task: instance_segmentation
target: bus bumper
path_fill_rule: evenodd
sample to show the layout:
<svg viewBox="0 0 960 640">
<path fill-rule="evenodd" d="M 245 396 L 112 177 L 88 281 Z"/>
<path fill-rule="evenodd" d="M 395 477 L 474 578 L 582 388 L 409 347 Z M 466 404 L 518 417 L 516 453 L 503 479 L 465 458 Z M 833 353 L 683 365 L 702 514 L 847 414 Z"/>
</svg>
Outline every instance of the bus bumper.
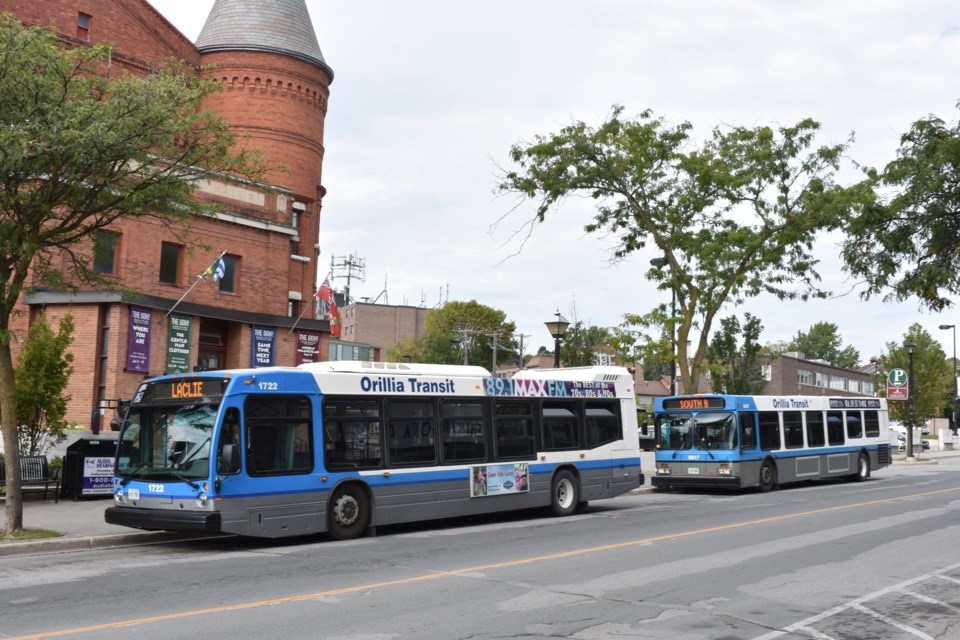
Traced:
<svg viewBox="0 0 960 640">
<path fill-rule="evenodd" d="M 655 475 L 651 479 L 653 487 L 670 488 L 710 488 L 733 489 L 741 489 L 741 479 L 738 477 L 711 477 L 689 476 L 684 477 L 667 475 L 663 476 Z"/>
<path fill-rule="evenodd" d="M 217 533 L 221 531 L 221 513 L 200 511 L 191 512 L 167 510 L 123 507 L 110 507 L 105 510 L 104 518 L 107 523 L 123 526 L 148 530 L 155 530 Z"/>
</svg>

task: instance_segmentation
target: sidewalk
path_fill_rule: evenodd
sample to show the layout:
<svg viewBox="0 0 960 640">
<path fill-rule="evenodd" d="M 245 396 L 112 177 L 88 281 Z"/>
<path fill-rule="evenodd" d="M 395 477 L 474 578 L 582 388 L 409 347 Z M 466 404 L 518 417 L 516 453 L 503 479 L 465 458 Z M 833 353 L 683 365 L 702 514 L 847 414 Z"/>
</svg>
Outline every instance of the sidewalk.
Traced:
<svg viewBox="0 0 960 640">
<path fill-rule="evenodd" d="M 113 499 L 94 499 L 74 500 L 62 497 L 58 503 L 49 498 L 43 501 L 28 495 L 23 506 L 23 520 L 25 529 L 43 529 L 62 533 L 62 537 L 23 541 L 0 541 L 0 559 L 4 556 L 111 547 L 193 538 L 196 534 L 168 532 L 151 532 L 109 524 L 104 521 L 104 510 L 113 505 Z M 0 505 L 6 504 L 0 499 Z"/>
<path fill-rule="evenodd" d="M 66 497 L 55 503 L 52 499 L 40 500 L 28 496 L 24 503 L 24 527 L 30 529 L 44 529 L 61 532 L 63 537 L 19 542 L 0 542 L 0 557 L 43 552 L 99 548 L 194 538 L 197 534 L 165 532 L 150 532 L 109 524 L 104 521 L 104 510 L 113 505 L 112 499 L 88 499 L 74 501 Z M 893 465 L 930 464 L 944 458 L 960 457 L 960 450 L 939 451 L 931 445 L 931 449 L 923 452 L 918 460 L 906 463 L 903 452 L 893 451 Z M 206 538 L 210 534 L 198 534 Z"/>
</svg>

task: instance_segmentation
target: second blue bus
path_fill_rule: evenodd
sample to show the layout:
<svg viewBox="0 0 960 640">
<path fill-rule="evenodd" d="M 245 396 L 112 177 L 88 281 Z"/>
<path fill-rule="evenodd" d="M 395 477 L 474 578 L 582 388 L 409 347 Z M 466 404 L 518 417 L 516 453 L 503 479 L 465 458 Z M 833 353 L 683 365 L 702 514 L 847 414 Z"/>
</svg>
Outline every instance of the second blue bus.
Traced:
<svg viewBox="0 0 960 640">
<path fill-rule="evenodd" d="M 717 488 L 740 489 L 753 487 L 766 492 L 786 483 L 840 477 L 862 481 L 870 477 L 871 473 L 891 463 L 886 399 L 867 397 L 698 395 L 660 398 L 655 403 L 656 466 L 651 481 L 653 486 L 667 488 Z"/>
</svg>

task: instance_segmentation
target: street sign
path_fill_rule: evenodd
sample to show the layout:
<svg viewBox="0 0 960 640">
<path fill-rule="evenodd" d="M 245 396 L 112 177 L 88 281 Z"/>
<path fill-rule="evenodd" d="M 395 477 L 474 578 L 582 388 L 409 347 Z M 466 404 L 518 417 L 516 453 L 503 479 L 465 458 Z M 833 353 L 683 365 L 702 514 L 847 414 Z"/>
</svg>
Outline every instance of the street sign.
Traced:
<svg viewBox="0 0 960 640">
<path fill-rule="evenodd" d="M 888 373 L 887 380 L 887 400 L 909 400 L 909 386 L 908 375 L 903 369 L 895 368 Z"/>
</svg>

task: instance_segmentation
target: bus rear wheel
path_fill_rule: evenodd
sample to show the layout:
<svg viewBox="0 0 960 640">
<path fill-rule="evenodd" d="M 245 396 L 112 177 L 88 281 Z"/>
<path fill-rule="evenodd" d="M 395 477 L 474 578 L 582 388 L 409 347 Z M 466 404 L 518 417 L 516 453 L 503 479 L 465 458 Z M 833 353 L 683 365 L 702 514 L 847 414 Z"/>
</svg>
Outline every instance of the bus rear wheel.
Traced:
<svg viewBox="0 0 960 640">
<path fill-rule="evenodd" d="M 561 470 L 555 475 L 552 483 L 551 500 L 551 510 L 554 515 L 559 516 L 568 516 L 576 511 L 579 500 L 579 486 L 575 477 L 569 470 Z"/>
<path fill-rule="evenodd" d="M 870 476 L 870 468 L 869 459 L 866 453 L 861 453 L 858 458 L 857 467 L 857 472 L 850 477 L 854 480 L 860 482 L 867 480 Z"/>
<path fill-rule="evenodd" d="M 366 529 L 370 515 L 370 506 L 365 491 L 358 485 L 347 485 L 335 490 L 330 502 L 329 525 L 329 532 L 332 537 L 339 540 L 356 538 Z"/>
<path fill-rule="evenodd" d="M 770 461 L 765 461 L 760 468 L 758 486 L 759 492 L 768 492 L 775 488 L 776 484 L 776 469 Z"/>
</svg>

